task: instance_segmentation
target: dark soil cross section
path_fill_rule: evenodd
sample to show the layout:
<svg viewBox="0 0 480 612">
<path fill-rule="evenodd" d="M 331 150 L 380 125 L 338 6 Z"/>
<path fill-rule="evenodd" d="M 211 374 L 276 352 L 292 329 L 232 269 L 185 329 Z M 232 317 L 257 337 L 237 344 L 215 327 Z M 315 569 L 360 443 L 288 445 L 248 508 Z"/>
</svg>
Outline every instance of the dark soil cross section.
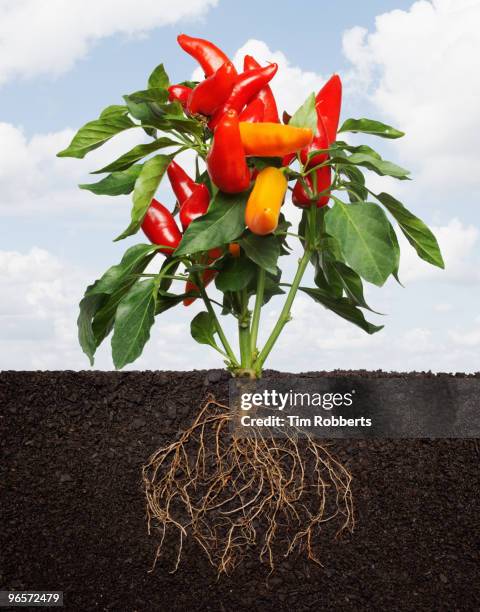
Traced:
<svg viewBox="0 0 480 612">
<path fill-rule="evenodd" d="M 0 589 L 63 590 L 66 611 L 106 610 L 150 612 L 165 611 L 196 611 L 413 610 L 480 610 L 480 511 L 479 445 L 476 439 L 408 440 L 333 440 L 330 449 L 352 472 L 356 519 L 355 533 L 334 540 L 327 532 L 321 544 L 322 568 L 299 558 L 289 557 L 267 581 L 268 570 L 248 556 L 232 577 L 217 579 L 204 554 L 190 542 L 177 572 L 170 574 L 174 559 L 173 543 L 160 559 L 153 573 L 149 573 L 159 539 L 147 535 L 140 469 L 152 452 L 175 438 L 180 430 L 188 426 L 208 392 L 222 402 L 228 402 L 228 376 L 220 371 L 183 372 L 106 373 L 96 372 L 5 372 L 0 375 L 1 483 L 0 516 Z M 309 373 L 308 377 L 333 376 L 432 376 L 357 372 Z"/>
</svg>

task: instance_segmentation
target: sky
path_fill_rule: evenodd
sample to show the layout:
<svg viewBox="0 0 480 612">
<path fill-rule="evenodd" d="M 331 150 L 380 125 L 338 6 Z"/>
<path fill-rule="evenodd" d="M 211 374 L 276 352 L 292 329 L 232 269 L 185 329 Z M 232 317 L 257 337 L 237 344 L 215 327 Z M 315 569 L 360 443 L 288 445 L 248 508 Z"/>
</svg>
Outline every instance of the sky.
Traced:
<svg viewBox="0 0 480 612">
<path fill-rule="evenodd" d="M 372 189 L 389 191 L 434 229 L 443 252 L 447 270 L 437 270 L 421 261 L 403 239 L 400 275 L 404 288 L 390 279 L 383 288 L 367 287 L 367 297 L 374 309 L 386 315 L 370 315 L 370 320 L 386 328 L 370 337 L 302 295 L 294 304 L 293 316 L 267 365 L 285 371 L 352 369 L 478 371 L 480 340 L 480 150 L 478 146 L 480 82 L 480 0 L 378 0 L 304 3 L 296 13 L 289 2 L 216 0 L 95 0 L 0 0 L 0 370 L 89 369 L 88 360 L 77 345 L 76 330 L 78 303 L 86 286 L 120 259 L 127 246 L 145 241 L 140 235 L 115 244 L 111 241 L 127 224 L 130 212 L 130 197 L 100 197 L 78 189 L 77 184 L 94 181 L 87 175 L 141 141 L 138 134 L 124 133 L 81 160 L 55 158 L 55 154 L 67 145 L 76 130 L 110 104 L 121 103 L 121 95 L 144 88 L 149 72 L 163 61 L 173 83 L 192 77 L 196 64 L 175 42 L 179 32 L 211 39 L 239 63 L 247 52 L 261 61 L 277 61 L 280 70 L 271 85 L 281 108 L 292 113 L 312 91 L 317 91 L 331 74 L 338 71 L 344 83 L 343 116 L 380 118 L 407 133 L 404 139 L 373 143 L 383 156 L 411 170 L 414 181 L 402 182 L 368 175 Z M 143 356 L 128 369 L 190 370 L 224 365 L 213 350 L 196 344 L 189 335 L 189 321 L 202 307 L 197 303 L 188 309 L 179 307 L 159 317 Z M 283 305 L 279 297 L 265 311 L 260 339 L 265 339 Z M 108 341 L 99 350 L 94 368 L 113 369 Z M 160 186 L 157 197 L 166 205 L 174 206 L 166 184 Z M 283 210 L 292 221 L 298 220 L 298 212 L 287 200 Z M 290 262 L 285 270 L 285 280 L 294 272 Z"/>
</svg>

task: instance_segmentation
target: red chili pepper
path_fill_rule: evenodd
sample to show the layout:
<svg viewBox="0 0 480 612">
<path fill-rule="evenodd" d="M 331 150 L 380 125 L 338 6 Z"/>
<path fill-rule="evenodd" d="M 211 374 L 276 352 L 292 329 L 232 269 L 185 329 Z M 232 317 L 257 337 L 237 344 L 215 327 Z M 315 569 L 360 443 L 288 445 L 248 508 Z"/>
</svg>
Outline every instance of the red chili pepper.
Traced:
<svg viewBox="0 0 480 612">
<path fill-rule="evenodd" d="M 295 152 L 285 155 L 282 159 L 282 166 L 287 166 L 296 158 L 296 154 Z"/>
<path fill-rule="evenodd" d="M 181 234 L 173 216 L 168 209 L 155 199 L 153 199 L 148 209 L 142 224 L 142 229 L 149 240 L 154 244 L 162 245 L 163 246 L 158 250 L 168 256 L 176 249 L 182 238 Z"/>
<path fill-rule="evenodd" d="M 184 85 L 179 84 L 173 85 L 168 88 L 169 96 L 168 98 L 170 102 L 179 101 L 183 108 L 186 108 L 187 104 L 189 98 L 192 93 L 192 89 Z"/>
<path fill-rule="evenodd" d="M 180 206 L 181 207 L 186 200 L 192 195 L 198 185 L 185 171 L 179 164 L 172 160 L 167 169 L 167 174 L 173 190 Z"/>
<path fill-rule="evenodd" d="M 234 110 L 239 114 L 247 103 L 248 104 L 252 99 L 274 76 L 278 68 L 277 64 L 270 64 L 269 66 L 248 71 L 239 75 L 231 93 L 227 101 L 215 113 L 209 123 L 209 128 L 214 129 L 224 114 L 229 110 Z"/>
<path fill-rule="evenodd" d="M 204 288 L 215 278 L 218 273 L 218 270 L 208 269 L 202 273 L 202 281 Z M 207 265 L 211 265 L 214 261 L 223 255 L 223 250 L 219 248 L 214 248 L 209 251 L 207 259 Z M 200 293 L 200 290 L 197 284 L 192 279 L 187 279 L 185 287 L 185 293 Z M 183 300 L 184 306 L 189 306 L 198 298 L 194 297 L 190 297 Z"/>
<path fill-rule="evenodd" d="M 313 156 L 307 163 L 308 155 L 315 150 L 328 149 L 329 144 L 329 140 L 325 124 L 322 116 L 317 111 L 317 130 L 311 143 L 300 151 L 300 158 L 303 164 L 307 164 L 307 168 L 312 168 L 329 158 L 327 153 L 320 153 Z"/>
<path fill-rule="evenodd" d="M 325 124 L 323 118 L 317 110 L 317 129 L 315 135 L 311 144 L 301 150 L 300 155 L 301 162 L 305 165 L 308 170 L 322 163 L 328 159 L 328 153 L 318 153 L 308 160 L 308 155 L 315 150 L 326 149 L 330 146 Z M 295 205 L 302 208 L 306 208 L 316 203 L 318 208 L 324 206 L 328 203 L 329 197 L 324 195 L 319 198 L 310 198 L 304 186 L 300 180 L 297 180 L 292 193 L 292 200 Z M 317 186 L 316 193 L 329 189 L 331 182 L 331 168 L 326 166 L 314 171 Z M 313 180 L 312 175 L 308 175 L 305 181 L 313 192 Z"/>
<path fill-rule="evenodd" d="M 316 97 L 316 105 L 317 113 L 322 116 L 330 143 L 335 142 L 340 115 L 342 95 L 342 84 L 339 75 L 334 74 L 327 82 L 318 93 Z"/>
<path fill-rule="evenodd" d="M 190 114 L 212 115 L 214 111 L 226 101 L 230 95 L 234 86 L 237 76 L 236 70 L 230 61 L 226 61 L 215 73 L 198 84 L 193 90 L 187 104 L 187 109 Z"/>
<path fill-rule="evenodd" d="M 265 107 L 263 101 L 257 97 L 252 100 L 244 109 L 239 116 L 239 121 L 244 122 L 250 122 L 254 123 L 259 122 L 263 122 L 265 114 Z"/>
<path fill-rule="evenodd" d="M 215 131 L 212 144 L 206 160 L 208 172 L 214 184 L 222 191 L 229 193 L 238 193 L 248 189 L 250 182 L 250 172 L 246 162 L 245 154 L 240 134 L 238 115 L 234 110 L 228 110 L 221 118 Z"/>
<path fill-rule="evenodd" d="M 264 104 L 264 117 L 262 120 L 266 122 L 280 122 L 276 102 L 272 91 L 269 85 L 265 85 L 258 93 L 255 98 L 261 100 Z M 244 71 L 256 69 L 261 67 L 259 63 L 250 55 L 246 55 L 244 58 Z"/>
<path fill-rule="evenodd" d="M 204 215 L 207 211 L 210 203 L 210 194 L 206 184 L 196 184 L 196 186 L 190 197 L 185 200 L 181 206 L 179 216 L 184 232 L 192 221 L 199 217 Z"/>
<path fill-rule="evenodd" d="M 300 208 L 308 208 L 315 203 L 318 208 L 320 208 L 328 204 L 329 199 L 329 195 L 322 195 L 321 197 L 313 196 L 311 199 L 301 181 L 297 180 L 293 189 L 292 198 L 294 205 Z M 325 166 L 314 171 L 316 178 L 316 193 L 319 193 L 330 188 L 331 184 L 331 166 Z M 314 192 L 313 180 L 310 174 L 304 179 L 312 192 Z"/>
<path fill-rule="evenodd" d="M 176 38 L 181 48 L 198 61 L 206 76 L 208 77 L 215 73 L 229 59 L 225 53 L 210 41 L 204 39 L 191 37 L 182 33 Z"/>
</svg>

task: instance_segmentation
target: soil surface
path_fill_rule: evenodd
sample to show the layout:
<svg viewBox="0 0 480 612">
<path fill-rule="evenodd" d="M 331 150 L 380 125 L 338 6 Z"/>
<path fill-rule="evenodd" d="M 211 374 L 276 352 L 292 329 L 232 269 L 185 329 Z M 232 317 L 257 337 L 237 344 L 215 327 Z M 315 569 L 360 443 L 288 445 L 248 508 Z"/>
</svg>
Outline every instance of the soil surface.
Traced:
<svg viewBox="0 0 480 612">
<path fill-rule="evenodd" d="M 112 610 L 117 611 L 258 611 L 351 610 L 471 611 L 480 609 L 480 511 L 479 445 L 477 440 L 335 440 L 329 449 L 352 471 L 356 519 L 355 533 L 335 539 L 326 534 L 320 548 L 323 568 L 291 555 L 267 581 L 268 572 L 251 554 L 231 577 L 217 579 L 202 550 L 189 542 L 177 573 L 169 574 L 174 561 L 174 550 L 168 550 L 149 574 L 158 541 L 157 535 L 147 536 L 141 467 L 153 451 L 172 440 L 189 424 L 209 391 L 221 402 L 228 402 L 228 376 L 220 371 L 181 372 L 105 373 L 97 372 L 5 372 L 0 375 L 0 589 L 23 590 L 63 590 L 66 611 Z M 383 373 L 355 372 L 352 376 L 387 376 Z M 310 377 L 326 374 L 309 372 Z"/>
</svg>

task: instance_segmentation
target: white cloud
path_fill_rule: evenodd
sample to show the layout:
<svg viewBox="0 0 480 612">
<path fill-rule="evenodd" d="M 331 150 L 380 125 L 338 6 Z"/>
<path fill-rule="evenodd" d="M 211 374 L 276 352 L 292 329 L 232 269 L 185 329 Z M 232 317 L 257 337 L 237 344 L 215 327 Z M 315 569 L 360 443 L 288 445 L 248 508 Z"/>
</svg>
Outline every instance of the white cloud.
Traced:
<svg viewBox="0 0 480 612">
<path fill-rule="evenodd" d="M 461 347 L 465 347 L 472 348 L 480 346 L 480 316 L 476 316 L 473 326 L 469 329 L 456 330 L 452 330 L 449 332 L 449 336 L 453 343 Z"/>
<path fill-rule="evenodd" d="M 480 130 L 480 115 L 477 110 L 480 96 L 480 72 L 477 65 L 480 52 L 480 3 L 474 0 L 417 0 L 408 11 L 395 10 L 376 17 L 375 30 L 371 34 L 364 28 L 356 27 L 344 33 L 343 50 L 353 66 L 348 82 L 366 93 L 381 115 L 406 132 L 407 136 L 398 143 L 400 154 L 410 163 L 414 163 L 429 182 L 442 185 L 456 183 L 479 186 L 478 166 L 480 162 L 477 135 Z"/>
<path fill-rule="evenodd" d="M 116 136 L 99 149 L 92 151 L 85 160 L 56 157 L 56 153 L 67 146 L 75 131 L 69 128 L 56 132 L 32 135 L 29 139 L 20 127 L 0 122 L 0 141 L 3 145 L 0 149 L 0 215 L 4 216 L 64 214 L 86 210 L 92 215 L 99 210 L 99 205 L 110 214 L 128 216 L 126 210 L 118 206 L 119 198 L 100 197 L 78 188 L 78 184 L 100 181 L 101 175 L 89 175 L 90 171 L 97 169 L 112 161 L 135 145 L 146 141 L 141 130 L 130 130 Z M 127 207 L 129 199 L 127 195 L 123 200 Z"/>
<path fill-rule="evenodd" d="M 14 251 L 0 251 L 0 343 L 0 369 L 85 369 L 89 367 L 87 359 L 78 345 L 76 320 L 78 315 L 78 303 L 87 284 L 91 283 L 95 274 L 62 261 L 43 248 L 33 247 L 25 253 Z M 216 356 L 193 342 L 189 333 L 189 321 L 199 307 L 180 309 L 174 314 L 168 313 L 158 320 L 149 343 L 140 359 L 128 369 L 150 368 L 155 369 L 189 369 L 201 363 L 203 367 L 218 367 L 223 364 Z M 107 340 L 98 352 L 95 367 L 99 369 L 113 369 L 108 339 Z"/>
<path fill-rule="evenodd" d="M 177 0 L 173 2 L 166 0 L 137 0 L 133 3 L 113 0 L 19 0 L 0 0 L 0 84 L 16 76 L 29 77 L 41 74 L 57 75 L 68 71 L 78 59 L 85 57 L 92 45 L 100 39 L 117 34 L 130 36 L 143 34 L 157 27 L 173 24 L 184 19 L 201 18 L 211 8 L 218 4 L 218 0 Z"/>
<path fill-rule="evenodd" d="M 60 261 L 46 250 L 33 247 L 26 254 L 13 251 L 0 251 L 0 291 L 2 298 L 0 309 L 0 368 L 39 369 L 50 367 L 81 367 L 78 351 L 74 343 L 76 330 L 74 309 L 81 293 L 84 277 L 77 269 Z"/>
<path fill-rule="evenodd" d="M 458 219 L 454 218 L 447 225 L 439 227 L 432 227 L 433 232 L 437 238 L 445 261 L 445 270 L 434 267 L 418 258 L 416 253 L 403 236 L 398 231 L 401 250 L 400 277 L 405 282 L 432 280 L 440 282 L 480 284 L 480 272 L 478 260 L 478 244 L 479 230 L 472 225 L 465 226 Z"/>
</svg>

